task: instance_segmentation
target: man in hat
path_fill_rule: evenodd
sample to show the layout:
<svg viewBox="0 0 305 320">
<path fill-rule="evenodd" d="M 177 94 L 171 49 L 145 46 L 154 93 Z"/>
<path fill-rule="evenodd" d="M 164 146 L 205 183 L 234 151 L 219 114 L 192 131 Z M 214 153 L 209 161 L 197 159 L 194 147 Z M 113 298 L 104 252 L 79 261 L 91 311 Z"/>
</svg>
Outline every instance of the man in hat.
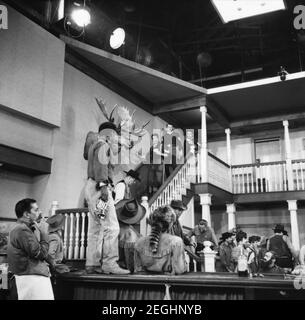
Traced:
<svg viewBox="0 0 305 320">
<path fill-rule="evenodd" d="M 130 271 L 120 268 L 117 262 L 119 258 L 118 251 L 118 244 L 119 226 L 114 205 L 111 189 L 114 167 L 114 161 L 118 152 L 118 140 L 117 128 L 113 122 L 108 121 L 101 124 L 99 128 L 99 133 L 89 132 L 87 136 L 84 151 L 84 157 L 88 162 L 88 178 L 85 188 L 85 197 L 88 204 L 89 212 L 88 237 L 88 242 L 86 262 L 86 269 L 87 273 L 128 274 Z"/>
<path fill-rule="evenodd" d="M 189 237 L 183 233 L 183 230 L 181 225 L 179 221 L 179 219 L 182 214 L 187 208 L 183 203 L 181 200 L 172 200 L 170 206 L 173 210 L 175 214 L 176 218 L 174 222 L 170 228 L 169 231 L 170 234 L 175 235 L 181 238 L 186 246 L 192 245 L 191 244 L 190 237 Z"/>
<path fill-rule="evenodd" d="M 49 217 L 46 221 L 49 225 L 48 229 L 49 239 L 48 261 L 54 270 L 59 273 L 69 272 L 70 270 L 68 266 L 62 263 L 64 255 L 63 249 L 63 245 L 62 234 L 64 227 L 64 223 L 65 219 L 63 214 L 59 214 Z"/>
<path fill-rule="evenodd" d="M 219 254 L 221 266 L 221 271 L 224 272 L 234 272 L 234 265 L 232 259 L 232 253 L 234 237 L 233 233 L 229 232 L 226 232 L 222 234 L 221 239 L 222 243 L 220 245 L 219 250 Z"/>
<path fill-rule="evenodd" d="M 129 170 L 128 172 L 124 171 L 126 174 L 125 178 L 117 183 L 115 187 L 114 194 L 115 194 L 114 203 L 116 204 L 120 201 L 124 199 L 131 199 L 130 186 L 133 184 L 137 181 L 141 181 L 139 177 L 139 173 L 133 170 Z"/>
<path fill-rule="evenodd" d="M 270 237 L 267 247 L 267 250 L 275 252 L 276 256 L 276 263 L 279 267 L 284 268 L 293 268 L 294 262 L 294 258 L 296 258 L 297 257 L 296 250 L 294 249 L 292 244 L 283 225 L 281 224 L 276 224 L 275 228 L 273 229 L 274 231 L 274 235 Z"/>
<path fill-rule="evenodd" d="M 119 246 L 119 265 L 130 270 L 132 273 L 134 270 L 134 248 L 136 241 L 142 236 L 133 226 L 137 224 L 144 218 L 146 211 L 147 210 L 134 199 L 126 199 L 121 201 L 116 205 L 117 215 L 118 219 L 120 223 Z"/>
<path fill-rule="evenodd" d="M 196 242 L 195 247 L 196 245 L 196 252 L 201 252 L 204 248 L 204 244 L 203 246 L 204 241 L 209 241 L 213 243 L 214 249 L 214 251 L 217 247 L 217 239 L 214 231 L 213 228 L 209 227 L 206 220 L 205 219 L 201 219 L 198 225 L 196 225 L 194 229 L 190 230 L 187 235 L 190 239 L 193 236 L 195 236 Z"/>
</svg>

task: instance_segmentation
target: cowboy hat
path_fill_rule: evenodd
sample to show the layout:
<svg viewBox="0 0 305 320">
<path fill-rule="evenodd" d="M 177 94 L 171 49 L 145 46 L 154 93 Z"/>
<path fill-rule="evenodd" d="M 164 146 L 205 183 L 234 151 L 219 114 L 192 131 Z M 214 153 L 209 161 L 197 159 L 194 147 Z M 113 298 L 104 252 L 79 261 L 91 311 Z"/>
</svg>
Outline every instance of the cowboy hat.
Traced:
<svg viewBox="0 0 305 320">
<path fill-rule="evenodd" d="M 116 211 L 118 220 L 126 224 L 135 224 L 139 222 L 145 216 L 146 210 L 142 205 L 138 204 L 138 202 L 134 199 L 124 199 L 126 200 L 122 200 L 116 204 Z"/>
<path fill-rule="evenodd" d="M 172 200 L 170 206 L 174 209 L 178 209 L 183 210 L 183 211 L 187 209 L 187 205 L 186 207 L 181 200 Z"/>
<path fill-rule="evenodd" d="M 65 216 L 61 214 L 57 214 L 48 218 L 46 222 L 50 225 L 49 226 L 48 231 L 50 232 L 54 232 L 60 230 L 64 224 Z"/>
<path fill-rule="evenodd" d="M 286 231 L 284 227 L 284 225 L 280 224 L 276 224 L 274 228 L 272 229 L 275 231 L 281 232 L 285 233 Z"/>
<path fill-rule="evenodd" d="M 131 177 L 139 181 L 139 182 L 141 181 L 139 177 L 139 173 L 133 170 L 128 170 L 130 171 L 123 171 L 127 174 L 126 175 Z"/>
</svg>

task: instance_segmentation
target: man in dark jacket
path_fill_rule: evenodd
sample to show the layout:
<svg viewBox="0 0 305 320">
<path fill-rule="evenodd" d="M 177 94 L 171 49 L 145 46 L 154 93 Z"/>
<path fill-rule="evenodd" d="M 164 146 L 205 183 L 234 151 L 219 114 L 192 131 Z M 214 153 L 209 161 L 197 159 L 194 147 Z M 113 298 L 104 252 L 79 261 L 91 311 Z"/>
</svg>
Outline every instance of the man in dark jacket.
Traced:
<svg viewBox="0 0 305 320">
<path fill-rule="evenodd" d="M 42 216 L 35 199 L 23 199 L 16 204 L 15 211 L 18 219 L 16 225 L 10 232 L 9 237 L 8 250 L 7 250 L 9 270 L 14 276 L 11 282 L 11 288 L 17 288 L 18 300 L 53 300 L 54 298 L 50 278 L 50 274 L 48 265 L 46 261 L 48 257 L 48 245 L 47 224 L 42 221 L 39 226 L 37 221 Z"/>
</svg>

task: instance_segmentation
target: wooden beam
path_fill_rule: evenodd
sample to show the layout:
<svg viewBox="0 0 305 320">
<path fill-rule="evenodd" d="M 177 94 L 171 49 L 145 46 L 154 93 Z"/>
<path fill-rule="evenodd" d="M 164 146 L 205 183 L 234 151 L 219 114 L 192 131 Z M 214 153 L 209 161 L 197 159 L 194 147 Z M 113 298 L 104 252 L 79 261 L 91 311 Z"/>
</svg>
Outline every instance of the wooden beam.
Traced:
<svg viewBox="0 0 305 320">
<path fill-rule="evenodd" d="M 0 162 L 4 165 L 0 167 L 6 170 L 10 170 L 27 174 L 33 176 L 43 174 L 51 174 L 51 167 L 52 159 L 31 153 L 4 145 L 0 145 Z"/>
<path fill-rule="evenodd" d="M 194 97 L 185 99 L 173 102 L 164 103 L 157 105 L 156 104 L 153 108 L 153 114 L 155 115 L 159 115 L 159 114 L 172 112 L 179 111 L 183 111 L 195 109 L 199 109 L 201 106 L 205 106 L 206 104 L 206 97 L 202 95 Z"/>
<path fill-rule="evenodd" d="M 234 200 L 234 203 L 238 204 L 257 203 L 279 202 L 284 202 L 287 200 L 303 200 L 305 197 L 305 191 L 286 191 L 282 192 L 267 192 L 263 193 L 241 194 L 237 194 L 233 196 Z"/>
<path fill-rule="evenodd" d="M 221 107 L 214 99 L 209 96 L 207 96 L 207 102 L 206 106 L 208 110 L 208 114 L 225 129 L 228 128 L 230 128 L 230 123 L 228 117 Z"/>
<path fill-rule="evenodd" d="M 304 118 L 305 120 L 305 112 L 300 112 L 298 113 L 284 114 L 275 116 L 260 118 L 253 119 L 240 121 L 236 121 L 231 123 L 231 129 L 235 128 L 247 126 L 251 126 L 265 124 L 279 122 L 286 120 L 290 121 L 291 120 L 298 120 Z"/>
</svg>

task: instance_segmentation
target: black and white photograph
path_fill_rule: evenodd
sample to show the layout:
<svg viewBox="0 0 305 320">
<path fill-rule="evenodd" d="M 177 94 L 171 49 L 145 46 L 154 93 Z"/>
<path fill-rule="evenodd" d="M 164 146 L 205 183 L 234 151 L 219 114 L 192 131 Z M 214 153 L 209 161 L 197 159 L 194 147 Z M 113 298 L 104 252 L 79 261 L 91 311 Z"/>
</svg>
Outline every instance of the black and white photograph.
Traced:
<svg viewBox="0 0 305 320">
<path fill-rule="evenodd" d="M 9 306 L 12 301 L 25 300 L 81 301 L 92 300 L 98 305 L 97 319 L 132 318 L 138 316 L 195 316 L 207 320 L 216 319 L 207 311 L 220 312 L 222 308 L 235 313 L 245 302 L 305 300 L 305 0 L 15 0 L 0 1 L 0 305 Z M 253 304 L 247 312 L 260 306 Z M 227 302 L 235 303 L 229 309 Z"/>
</svg>

